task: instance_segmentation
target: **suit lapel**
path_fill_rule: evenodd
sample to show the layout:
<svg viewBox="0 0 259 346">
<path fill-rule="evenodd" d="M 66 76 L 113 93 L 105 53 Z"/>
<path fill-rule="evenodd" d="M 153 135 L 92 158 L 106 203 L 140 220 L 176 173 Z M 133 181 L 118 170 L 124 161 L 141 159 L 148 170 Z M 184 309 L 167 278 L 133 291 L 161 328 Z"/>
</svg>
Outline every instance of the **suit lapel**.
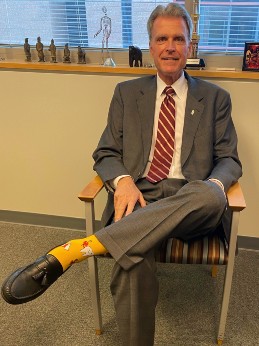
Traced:
<svg viewBox="0 0 259 346">
<path fill-rule="evenodd" d="M 156 80 L 156 76 L 152 76 L 150 80 L 147 81 L 146 85 L 139 90 L 139 95 L 137 99 L 137 104 L 140 121 L 141 127 L 142 138 L 143 156 L 143 162 L 144 166 L 147 163 L 150 151 L 152 140 L 154 120 L 155 105 L 156 99 L 156 91 L 157 85 Z"/>
<path fill-rule="evenodd" d="M 203 95 L 199 93 L 201 92 L 192 78 L 187 75 L 188 85 L 188 91 L 185 115 L 182 144 L 181 157 L 181 163 L 182 167 L 183 167 L 190 153 L 193 143 L 196 132 L 201 119 L 202 114 L 204 109 L 204 105 L 200 102 L 203 98 Z"/>
</svg>

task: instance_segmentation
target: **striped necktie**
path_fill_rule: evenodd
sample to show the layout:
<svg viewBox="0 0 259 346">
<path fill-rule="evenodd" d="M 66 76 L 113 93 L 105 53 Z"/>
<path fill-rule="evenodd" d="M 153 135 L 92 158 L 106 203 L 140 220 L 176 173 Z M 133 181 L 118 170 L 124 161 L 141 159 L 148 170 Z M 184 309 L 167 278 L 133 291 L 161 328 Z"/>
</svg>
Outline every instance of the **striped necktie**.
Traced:
<svg viewBox="0 0 259 346">
<path fill-rule="evenodd" d="M 174 150 L 175 126 L 175 102 L 173 96 L 175 93 L 174 89 L 170 86 L 168 86 L 164 89 L 165 97 L 161 105 L 158 122 L 157 136 L 155 145 L 154 154 L 149 171 L 146 177 L 147 180 L 153 183 L 160 181 L 168 177 L 172 161 Z"/>
</svg>

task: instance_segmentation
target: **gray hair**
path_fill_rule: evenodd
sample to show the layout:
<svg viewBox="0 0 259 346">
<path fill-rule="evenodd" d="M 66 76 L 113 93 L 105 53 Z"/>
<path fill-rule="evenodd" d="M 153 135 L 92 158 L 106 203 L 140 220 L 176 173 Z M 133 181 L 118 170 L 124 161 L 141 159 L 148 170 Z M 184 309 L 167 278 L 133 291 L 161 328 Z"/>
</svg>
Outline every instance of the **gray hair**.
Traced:
<svg viewBox="0 0 259 346">
<path fill-rule="evenodd" d="M 157 17 L 162 17 L 160 16 L 168 17 L 183 18 L 186 24 L 188 31 L 188 37 L 190 41 L 191 39 L 193 27 L 192 20 L 189 14 L 186 9 L 182 6 L 176 3 L 169 3 L 167 6 L 159 5 L 154 9 L 149 18 L 147 24 L 147 29 L 149 37 L 149 40 L 151 40 L 151 34 L 154 22 Z"/>
</svg>

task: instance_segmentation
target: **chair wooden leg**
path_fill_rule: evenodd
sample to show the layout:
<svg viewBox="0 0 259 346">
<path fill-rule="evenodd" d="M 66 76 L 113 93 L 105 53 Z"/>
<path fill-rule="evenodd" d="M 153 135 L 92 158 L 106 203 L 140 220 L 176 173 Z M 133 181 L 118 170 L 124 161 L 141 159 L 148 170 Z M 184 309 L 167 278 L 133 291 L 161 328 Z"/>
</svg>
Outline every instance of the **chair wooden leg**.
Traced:
<svg viewBox="0 0 259 346">
<path fill-rule="evenodd" d="M 211 272 L 211 276 L 214 278 L 216 278 L 218 272 L 218 268 L 215 264 L 214 266 L 213 264 Z"/>
<path fill-rule="evenodd" d="M 88 258 L 89 277 L 91 294 L 91 298 L 93 310 L 93 316 L 95 328 L 95 334 L 98 335 L 102 334 L 102 318 L 101 311 L 100 294 L 99 285 L 98 274 L 98 270 L 97 259 L 93 257 L 89 257 L 91 258 Z"/>
<path fill-rule="evenodd" d="M 100 292 L 99 288 L 98 267 L 98 261 L 96 257 L 89 257 L 87 261 L 88 261 L 89 281 L 90 283 L 91 297 L 93 312 L 93 316 L 96 336 L 102 334 L 102 317 L 101 313 Z M 87 236 L 94 234 L 94 222 L 95 218 L 94 211 L 94 202 L 85 202 L 86 227 Z"/>
<path fill-rule="evenodd" d="M 228 262 L 226 270 L 224 286 L 223 295 L 220 318 L 218 334 L 218 344 L 221 345 L 223 341 L 224 337 L 226 321 L 227 317 L 229 303 L 231 287 L 234 267 L 235 253 L 236 249 L 237 235 L 238 230 L 239 212 L 234 211 L 232 216 L 231 231 L 231 236 L 229 245 L 228 258 Z"/>
</svg>

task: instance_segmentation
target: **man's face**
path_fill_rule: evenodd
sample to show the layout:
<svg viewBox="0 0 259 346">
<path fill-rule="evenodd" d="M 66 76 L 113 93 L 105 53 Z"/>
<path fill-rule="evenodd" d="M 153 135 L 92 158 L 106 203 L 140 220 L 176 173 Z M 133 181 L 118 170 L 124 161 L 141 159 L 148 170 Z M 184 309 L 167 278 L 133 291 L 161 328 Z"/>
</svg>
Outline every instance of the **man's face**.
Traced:
<svg viewBox="0 0 259 346">
<path fill-rule="evenodd" d="M 168 17 L 158 17 L 155 19 L 151 33 L 151 38 L 149 46 L 150 48 L 150 52 L 154 60 L 160 78 L 168 85 L 170 85 L 180 77 L 183 69 L 185 67 L 187 58 L 190 52 L 190 43 L 188 37 L 188 30 L 185 21 L 181 18 L 175 18 L 167 16 Z"/>
</svg>

